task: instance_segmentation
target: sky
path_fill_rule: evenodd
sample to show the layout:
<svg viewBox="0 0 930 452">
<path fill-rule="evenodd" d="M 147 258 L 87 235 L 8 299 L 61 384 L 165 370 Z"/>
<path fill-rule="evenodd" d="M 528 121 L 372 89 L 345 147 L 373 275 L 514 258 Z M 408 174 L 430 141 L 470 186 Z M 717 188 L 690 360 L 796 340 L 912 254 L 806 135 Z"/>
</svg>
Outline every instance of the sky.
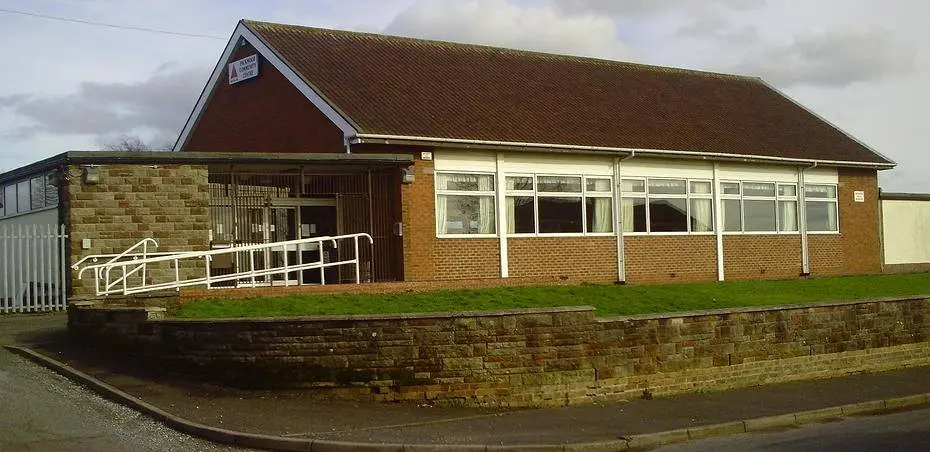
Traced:
<svg viewBox="0 0 930 452">
<path fill-rule="evenodd" d="M 885 191 L 930 193 L 930 2 L 919 0 L 262 0 L 0 0 L 0 41 L 7 50 L 0 76 L 0 173 L 64 151 L 102 149 L 127 137 L 138 137 L 154 148 L 171 148 L 239 18 L 483 44 L 763 77 L 767 82 L 898 164 L 897 169 L 880 172 L 880 185 Z M 36 14 L 116 26 L 96 25 L 36 17 Z"/>
</svg>

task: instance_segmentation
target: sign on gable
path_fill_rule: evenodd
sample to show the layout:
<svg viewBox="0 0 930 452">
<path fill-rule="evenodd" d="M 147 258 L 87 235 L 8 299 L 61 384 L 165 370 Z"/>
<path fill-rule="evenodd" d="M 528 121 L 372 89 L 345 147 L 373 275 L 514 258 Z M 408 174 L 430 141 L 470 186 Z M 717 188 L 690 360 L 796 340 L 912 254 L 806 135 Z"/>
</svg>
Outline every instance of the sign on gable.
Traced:
<svg viewBox="0 0 930 452">
<path fill-rule="evenodd" d="M 244 58 L 233 62 L 229 64 L 228 69 L 229 83 L 230 85 L 256 77 L 259 73 L 258 54 L 254 54 Z"/>
</svg>

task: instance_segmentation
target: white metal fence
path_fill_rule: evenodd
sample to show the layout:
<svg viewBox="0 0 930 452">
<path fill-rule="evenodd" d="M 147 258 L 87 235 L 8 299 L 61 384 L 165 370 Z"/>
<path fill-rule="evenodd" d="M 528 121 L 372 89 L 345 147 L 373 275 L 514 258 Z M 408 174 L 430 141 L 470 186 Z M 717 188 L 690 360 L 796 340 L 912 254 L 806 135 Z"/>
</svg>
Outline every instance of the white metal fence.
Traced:
<svg viewBox="0 0 930 452">
<path fill-rule="evenodd" d="M 67 300 L 66 291 L 67 271 L 65 247 L 67 238 L 65 226 L 43 225 L 0 225 L 0 313 L 60 310 L 66 308 Z"/>
</svg>

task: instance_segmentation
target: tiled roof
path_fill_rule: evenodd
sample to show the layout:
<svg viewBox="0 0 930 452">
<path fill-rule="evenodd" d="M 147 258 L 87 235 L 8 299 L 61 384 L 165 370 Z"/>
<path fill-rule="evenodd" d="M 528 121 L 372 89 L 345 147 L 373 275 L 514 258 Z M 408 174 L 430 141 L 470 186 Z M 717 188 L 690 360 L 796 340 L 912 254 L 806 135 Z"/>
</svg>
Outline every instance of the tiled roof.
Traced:
<svg viewBox="0 0 930 452">
<path fill-rule="evenodd" d="M 682 151 L 885 164 L 889 161 L 805 109 L 756 78 L 481 46 L 249 21 L 243 23 L 362 133 L 457 139 Z"/>
</svg>

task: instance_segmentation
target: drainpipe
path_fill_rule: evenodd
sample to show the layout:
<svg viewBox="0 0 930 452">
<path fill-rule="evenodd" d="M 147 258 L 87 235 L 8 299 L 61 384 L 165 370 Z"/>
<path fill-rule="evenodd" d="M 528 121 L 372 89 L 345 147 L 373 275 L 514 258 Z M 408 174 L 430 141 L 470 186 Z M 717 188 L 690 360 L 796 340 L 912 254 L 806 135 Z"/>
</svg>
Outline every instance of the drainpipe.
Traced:
<svg viewBox="0 0 930 452">
<path fill-rule="evenodd" d="M 798 220 L 798 226 L 801 239 L 801 247 L 802 269 L 801 276 L 807 276 L 811 274 L 810 267 L 809 257 L 808 234 L 806 220 L 805 185 L 805 172 L 818 166 L 818 162 L 814 162 L 810 167 L 799 167 L 798 172 Z"/>
<path fill-rule="evenodd" d="M 499 238 L 500 268 L 500 278 L 509 278 L 509 259 L 508 250 L 507 227 L 505 187 L 505 178 L 503 174 L 503 153 L 496 152 L 495 182 L 497 205 L 497 230 Z"/>
<path fill-rule="evenodd" d="M 345 151 L 346 154 L 351 154 L 351 144 L 352 140 L 347 137 L 344 137 Z"/>
<path fill-rule="evenodd" d="M 614 159 L 613 171 L 615 188 L 613 191 L 613 209 L 614 221 L 616 228 L 615 234 L 616 238 L 617 265 L 618 277 L 618 284 L 626 284 L 625 259 L 625 250 L 623 236 L 623 224 L 620 205 L 622 201 L 621 166 L 622 162 L 635 157 L 635 151 L 631 150 L 629 155 L 622 158 L 616 157 Z"/>
<path fill-rule="evenodd" d="M 712 191 L 713 197 L 712 201 L 713 205 L 714 225 L 716 244 L 717 276 L 717 281 L 725 281 L 724 251 L 723 242 L 723 223 L 720 192 L 721 188 L 719 173 L 719 163 L 713 163 L 713 187 Z"/>
</svg>

